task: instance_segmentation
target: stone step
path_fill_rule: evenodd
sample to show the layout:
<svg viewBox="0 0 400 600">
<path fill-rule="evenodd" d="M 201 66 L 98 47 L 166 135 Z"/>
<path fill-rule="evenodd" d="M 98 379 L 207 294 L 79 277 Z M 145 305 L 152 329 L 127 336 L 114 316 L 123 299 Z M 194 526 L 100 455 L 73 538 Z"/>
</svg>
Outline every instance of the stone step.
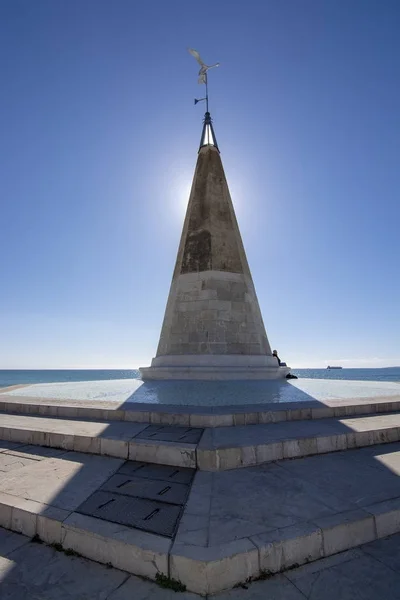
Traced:
<svg viewBox="0 0 400 600">
<path fill-rule="evenodd" d="M 298 402 L 272 403 L 232 406 L 198 406 L 164 405 L 96 400 L 68 400 L 9 395 L 3 392 L 0 396 L 0 411 L 13 413 L 68 418 L 90 419 L 111 421 L 124 421 L 140 423 L 202 427 L 222 427 L 274 423 L 284 421 L 304 420 L 362 415 L 398 411 L 400 410 L 400 397 L 363 398 L 319 401 L 313 400 Z"/>
<path fill-rule="evenodd" d="M 103 489 L 108 489 L 119 473 L 137 472 L 137 464 L 114 458 L 19 445 L 10 442 L 4 443 L 0 453 L 0 464 L 8 468 L 7 478 L 0 478 L 0 526 L 40 539 L 101 563 L 138 575 L 153 579 L 160 573 L 180 581 L 191 591 L 204 595 L 217 593 L 253 578 L 263 577 L 347 550 L 400 531 L 400 486 L 396 473 L 400 472 L 400 447 L 394 444 L 380 450 L 370 448 L 327 456 L 319 456 L 248 469 L 218 473 L 196 473 L 175 537 L 162 536 L 122 524 L 118 516 L 116 520 L 88 516 L 87 503 Z"/>
<path fill-rule="evenodd" d="M 187 427 L 179 427 L 107 421 L 98 421 L 42 417 L 8 414 L 2 413 L 0 417 L 0 436 L 1 440 L 88 453 L 161 464 L 192 468 L 196 467 L 196 446 L 204 430 Z"/>
<path fill-rule="evenodd" d="M 400 441 L 400 413 L 391 413 L 336 419 L 325 419 L 302 421 L 284 422 L 266 425 L 252 425 L 243 427 L 206 429 L 196 451 L 198 469 L 208 471 L 217 471 L 252 466 L 282 459 L 289 459 L 327 453 L 385 443 Z"/>
<path fill-rule="evenodd" d="M 145 462 L 194 468 L 206 471 L 224 470 L 256 465 L 278 460 L 296 458 L 391 442 L 400 441 L 400 413 L 380 414 L 366 416 L 283 422 L 270 424 L 202 429 L 198 428 L 162 425 L 153 425 L 108 421 L 98 421 L 28 416 L 3 413 L 1 417 L 0 439 L 4 440 L 103 455 Z"/>
</svg>

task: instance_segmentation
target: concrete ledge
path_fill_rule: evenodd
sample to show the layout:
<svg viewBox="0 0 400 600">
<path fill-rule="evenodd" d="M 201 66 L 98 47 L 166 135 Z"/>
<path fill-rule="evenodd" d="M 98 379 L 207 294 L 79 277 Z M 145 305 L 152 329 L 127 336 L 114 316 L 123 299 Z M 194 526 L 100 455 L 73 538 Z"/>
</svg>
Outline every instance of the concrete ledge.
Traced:
<svg viewBox="0 0 400 600">
<path fill-rule="evenodd" d="M 375 522 L 377 537 L 380 538 L 388 536 L 398 532 L 400 529 L 400 498 L 395 498 L 390 500 L 389 500 L 369 506 L 365 507 L 365 511 L 373 515 Z"/>
<path fill-rule="evenodd" d="M 62 432 L 44 431 L 11 427 L 0 428 L 0 439 L 7 441 L 17 442 L 47 447 L 58 448 L 79 452 L 109 456 L 126 459 L 128 458 L 128 440 L 118 439 L 110 437 L 101 437 L 99 434 L 95 435 L 77 435 Z M 134 436 L 130 436 L 130 440 Z M 157 442 L 152 444 L 157 445 Z M 153 443 L 149 441 L 150 445 Z"/>
<path fill-rule="evenodd" d="M 259 367 L 245 366 L 241 367 L 231 366 L 218 366 L 214 367 L 210 366 L 151 366 L 152 367 L 140 368 L 140 370 L 143 380 L 210 380 L 214 381 L 219 380 L 225 380 L 229 381 L 236 380 L 270 380 L 283 379 L 290 371 L 290 367 Z"/>
<path fill-rule="evenodd" d="M 182 354 L 166 355 L 158 356 L 152 359 L 151 368 L 158 368 L 162 367 L 173 368 L 209 368 L 212 370 L 218 368 L 236 369 L 251 368 L 269 368 L 278 369 L 278 361 L 273 355 L 257 354 L 252 355 L 236 354 L 192 354 L 190 355 Z"/>
<path fill-rule="evenodd" d="M 48 543 L 61 543 L 61 523 L 70 515 L 70 511 L 51 506 L 32 500 L 25 499 L 2 492 L 0 492 L 0 526 L 23 534 L 29 537 L 32 537 L 37 534 L 44 541 Z"/>
<path fill-rule="evenodd" d="M 171 544 L 169 539 L 84 515 L 73 513 L 62 524 L 62 544 L 65 549 L 70 548 L 83 556 L 104 564 L 110 564 L 116 568 L 138 575 L 154 579 L 158 572 L 168 574 L 168 556 Z"/>
<path fill-rule="evenodd" d="M 225 589 L 230 589 L 235 585 L 259 574 L 259 557 L 257 548 L 249 539 L 245 538 L 221 546 L 204 548 L 197 546 L 175 543 L 172 548 L 170 556 L 170 576 L 184 583 L 188 590 L 204 595 L 216 593 Z"/>
<path fill-rule="evenodd" d="M 196 451 L 198 469 L 206 471 L 216 471 L 253 466 L 282 459 L 299 458 L 374 445 L 400 441 L 400 414 L 378 415 L 366 417 L 348 418 L 339 420 L 329 419 L 315 423 L 307 421 L 298 424 L 288 423 L 265 425 L 253 425 L 231 429 L 206 429 Z"/>
<path fill-rule="evenodd" d="M 282 529 L 278 529 L 273 532 L 250 538 L 259 550 L 261 570 L 268 573 L 276 573 L 290 568 L 296 565 L 314 561 L 322 558 L 324 554 L 322 530 L 312 523 L 301 523 L 303 524 L 286 527 Z"/>
<path fill-rule="evenodd" d="M 115 402 L 105 401 L 85 401 L 32 398 L 21 396 L 10 396 L 0 393 L 0 411 L 7 413 L 48 416 L 63 418 L 71 418 L 113 421 L 126 421 L 140 423 L 174 425 L 198 427 L 227 427 L 254 424 L 265 424 L 286 421 L 313 420 L 318 419 L 392 412 L 400 410 L 400 393 L 398 400 L 391 397 L 357 399 L 351 400 L 308 401 L 277 404 L 277 403 L 236 406 L 202 406 L 160 405 L 140 403 L 125 403 L 121 405 Z"/>
<path fill-rule="evenodd" d="M 343 551 L 369 542 L 377 538 L 374 516 L 366 511 L 360 509 L 358 510 L 350 511 L 327 517 L 315 520 L 314 523 L 323 531 L 323 552 L 325 556 L 339 553 Z"/>
<path fill-rule="evenodd" d="M 138 439 L 129 443 L 129 459 L 141 462 L 149 462 L 159 464 L 183 467 L 196 468 L 196 444 L 190 444 L 170 442 L 156 442 L 146 439 Z"/>
</svg>

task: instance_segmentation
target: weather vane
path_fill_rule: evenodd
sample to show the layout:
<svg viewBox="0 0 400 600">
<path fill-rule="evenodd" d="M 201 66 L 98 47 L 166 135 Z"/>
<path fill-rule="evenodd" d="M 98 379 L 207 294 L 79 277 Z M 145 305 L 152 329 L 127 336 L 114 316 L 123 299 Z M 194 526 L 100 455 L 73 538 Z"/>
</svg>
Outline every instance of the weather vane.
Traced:
<svg viewBox="0 0 400 600">
<path fill-rule="evenodd" d="M 195 104 L 202 101 L 206 101 L 206 112 L 209 113 L 208 104 L 208 84 L 207 73 L 211 68 L 218 67 L 219 63 L 214 64 L 209 66 L 204 63 L 199 54 L 196 50 L 188 48 L 188 50 L 192 56 L 196 59 L 200 66 L 198 82 L 200 84 L 205 84 L 206 88 L 206 94 L 204 98 L 196 99 L 194 101 Z"/>
</svg>

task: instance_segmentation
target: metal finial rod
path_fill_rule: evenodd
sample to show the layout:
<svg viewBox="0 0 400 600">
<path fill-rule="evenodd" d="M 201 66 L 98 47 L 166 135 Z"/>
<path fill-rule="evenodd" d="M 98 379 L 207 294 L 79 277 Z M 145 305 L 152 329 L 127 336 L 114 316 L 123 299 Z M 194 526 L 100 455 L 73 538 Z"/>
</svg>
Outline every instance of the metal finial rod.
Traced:
<svg viewBox="0 0 400 600">
<path fill-rule="evenodd" d="M 207 73 L 205 73 L 205 78 L 206 94 L 205 99 L 206 97 L 206 111 L 208 114 L 209 110 L 209 106 L 208 89 L 208 80 Z"/>
</svg>

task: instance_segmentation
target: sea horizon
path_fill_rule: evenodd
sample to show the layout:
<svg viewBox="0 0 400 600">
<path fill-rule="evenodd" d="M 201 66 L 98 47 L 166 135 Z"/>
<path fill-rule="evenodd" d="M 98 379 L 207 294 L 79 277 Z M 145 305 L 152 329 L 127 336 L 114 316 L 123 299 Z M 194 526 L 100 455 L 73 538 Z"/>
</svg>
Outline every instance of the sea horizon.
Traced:
<svg viewBox="0 0 400 600">
<path fill-rule="evenodd" d="M 0 388 L 16 385 L 26 385 L 42 383 L 67 382 L 127 379 L 140 379 L 140 373 L 138 369 L 56 369 L 0 369 Z M 400 367 L 379 367 L 377 368 L 343 368 L 339 369 L 317 368 L 292 368 L 291 372 L 299 378 L 342 380 L 347 380 L 400 382 Z"/>
</svg>

